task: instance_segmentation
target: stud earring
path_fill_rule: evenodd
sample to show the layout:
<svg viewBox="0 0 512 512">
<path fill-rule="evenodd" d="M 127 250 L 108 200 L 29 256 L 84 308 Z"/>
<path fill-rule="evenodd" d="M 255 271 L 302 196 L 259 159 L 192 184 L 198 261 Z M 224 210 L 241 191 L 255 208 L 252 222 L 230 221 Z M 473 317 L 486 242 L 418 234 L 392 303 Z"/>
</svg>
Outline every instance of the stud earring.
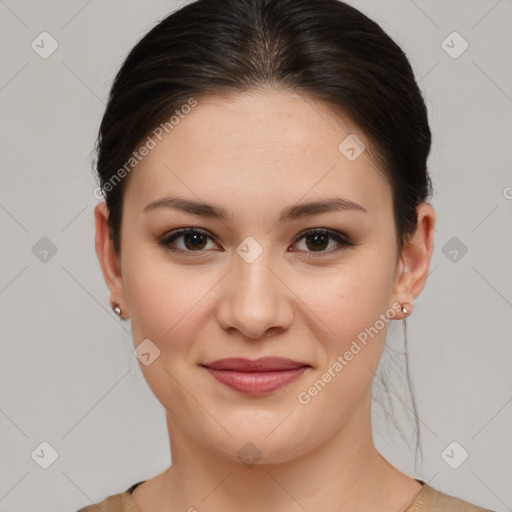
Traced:
<svg viewBox="0 0 512 512">
<path fill-rule="evenodd" d="M 409 315 L 412 309 L 412 307 L 409 303 L 405 302 L 406 303 L 401 303 L 402 312 L 405 316 Z"/>
<path fill-rule="evenodd" d="M 121 309 L 118 302 L 115 302 L 112 304 L 112 308 L 115 313 L 119 316 L 121 317 Z"/>
</svg>

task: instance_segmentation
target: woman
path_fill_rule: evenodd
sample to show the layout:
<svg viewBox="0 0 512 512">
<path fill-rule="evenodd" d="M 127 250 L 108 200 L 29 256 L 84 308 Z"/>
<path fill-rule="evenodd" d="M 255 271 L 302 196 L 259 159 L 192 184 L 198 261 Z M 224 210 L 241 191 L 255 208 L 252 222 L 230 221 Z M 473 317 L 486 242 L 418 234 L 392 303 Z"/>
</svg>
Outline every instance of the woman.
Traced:
<svg viewBox="0 0 512 512">
<path fill-rule="evenodd" d="M 335 0 L 198 0 L 160 21 L 132 50 L 115 79 L 99 133 L 97 169 L 105 201 L 95 207 L 96 249 L 115 313 L 131 322 L 136 354 L 148 385 L 165 408 L 173 464 L 164 472 L 81 510 L 158 512 L 239 510 L 376 511 L 481 511 L 486 510 L 443 493 L 397 469 L 380 455 L 373 442 L 370 416 L 371 386 L 385 343 L 388 323 L 408 317 L 426 282 L 433 246 L 435 212 L 427 201 L 432 191 L 426 165 L 431 143 L 426 108 L 406 56 L 379 26 L 354 8 Z"/>
</svg>

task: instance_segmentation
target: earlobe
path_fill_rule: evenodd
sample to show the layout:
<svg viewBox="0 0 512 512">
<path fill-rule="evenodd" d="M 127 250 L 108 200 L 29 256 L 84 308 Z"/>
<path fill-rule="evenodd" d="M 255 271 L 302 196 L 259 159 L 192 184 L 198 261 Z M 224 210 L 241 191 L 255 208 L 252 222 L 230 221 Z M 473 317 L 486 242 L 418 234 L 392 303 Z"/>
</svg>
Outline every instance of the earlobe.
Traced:
<svg viewBox="0 0 512 512">
<path fill-rule="evenodd" d="M 395 294 L 396 300 L 412 304 L 422 291 L 426 283 L 433 249 L 434 237 L 435 213 L 433 208 L 429 203 L 423 202 L 417 208 L 417 227 L 416 231 L 404 244 L 399 260 L 399 272 L 395 288 Z"/>
<path fill-rule="evenodd" d="M 95 248 L 102 272 L 104 278 L 111 295 L 111 302 L 124 302 L 124 290 L 120 263 L 120 259 L 115 252 L 109 235 L 108 224 L 108 217 L 109 213 L 105 201 L 97 204 L 94 211 L 95 221 Z"/>
</svg>

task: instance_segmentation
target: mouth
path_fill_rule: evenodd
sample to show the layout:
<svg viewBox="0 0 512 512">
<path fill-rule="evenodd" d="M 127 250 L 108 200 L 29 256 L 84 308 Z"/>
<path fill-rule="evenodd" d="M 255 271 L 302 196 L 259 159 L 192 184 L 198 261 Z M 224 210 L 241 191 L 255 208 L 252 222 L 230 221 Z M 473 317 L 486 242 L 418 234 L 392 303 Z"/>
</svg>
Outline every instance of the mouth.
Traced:
<svg viewBox="0 0 512 512">
<path fill-rule="evenodd" d="M 312 368 L 309 364 L 288 359 L 275 357 L 266 357 L 255 360 L 240 358 L 227 358 L 200 365 L 206 369 L 212 377 L 229 388 L 242 393 L 252 395 L 263 395 L 277 390 L 293 382 L 309 368 Z"/>
</svg>

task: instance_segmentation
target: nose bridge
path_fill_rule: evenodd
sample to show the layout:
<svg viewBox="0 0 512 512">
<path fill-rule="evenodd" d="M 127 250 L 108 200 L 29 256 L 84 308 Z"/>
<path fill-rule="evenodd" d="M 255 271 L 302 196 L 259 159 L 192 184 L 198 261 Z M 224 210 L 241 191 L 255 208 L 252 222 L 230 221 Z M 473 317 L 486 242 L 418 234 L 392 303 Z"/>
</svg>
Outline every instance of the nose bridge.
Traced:
<svg viewBox="0 0 512 512">
<path fill-rule="evenodd" d="M 286 288 L 275 275 L 277 266 L 273 259 L 272 251 L 265 249 L 260 245 L 256 246 L 253 240 L 246 240 L 237 247 L 237 253 L 233 255 L 233 267 L 225 284 L 224 293 L 219 311 L 219 321 L 224 329 L 235 328 L 248 337 L 255 338 L 263 336 L 266 331 L 273 327 L 287 328 L 292 319 L 292 315 Z"/>
<path fill-rule="evenodd" d="M 270 251 L 264 251 L 253 260 L 248 260 L 240 256 L 235 257 L 233 277 L 235 281 L 237 297 L 238 301 L 252 297 L 252 305 L 256 307 L 260 303 L 269 305 L 273 300 L 273 296 L 272 289 L 275 283 L 271 283 L 275 278 L 268 268 L 272 266 Z"/>
</svg>

